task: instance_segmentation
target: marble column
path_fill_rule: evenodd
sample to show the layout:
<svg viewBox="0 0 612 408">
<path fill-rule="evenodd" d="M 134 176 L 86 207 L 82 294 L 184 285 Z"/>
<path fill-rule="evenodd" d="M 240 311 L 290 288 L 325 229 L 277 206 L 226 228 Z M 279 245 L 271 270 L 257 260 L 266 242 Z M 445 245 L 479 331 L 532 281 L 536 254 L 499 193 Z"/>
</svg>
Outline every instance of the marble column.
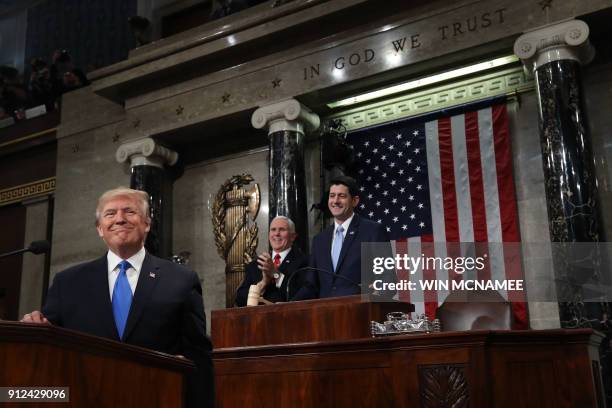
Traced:
<svg viewBox="0 0 612 408">
<path fill-rule="evenodd" d="M 571 20 L 548 26 L 526 33 L 517 39 L 514 46 L 515 53 L 535 75 L 538 92 L 540 141 L 542 151 L 550 235 L 553 243 L 553 256 L 556 274 L 561 283 L 557 288 L 557 294 L 560 300 L 560 312 L 561 324 L 566 327 L 590 325 L 594 319 L 601 321 L 608 307 L 606 303 L 585 302 L 584 284 L 597 285 L 599 277 L 600 254 L 596 245 L 587 246 L 575 243 L 599 243 L 602 224 L 595 169 L 581 87 L 581 65 L 589 63 L 594 55 L 594 50 L 588 40 L 589 29 L 586 23 L 578 20 Z M 590 266 L 585 268 L 584 258 L 590 259 Z M 575 260 L 580 258 L 583 262 L 578 266 Z"/>
<path fill-rule="evenodd" d="M 120 164 L 129 161 L 131 174 L 130 187 L 139 190 L 146 191 L 150 197 L 151 228 L 146 240 L 145 247 L 150 253 L 163 258 L 170 258 L 172 247 L 171 243 L 172 235 L 172 179 L 165 169 L 165 165 L 172 166 L 178 161 L 178 153 L 159 144 L 151 138 L 146 138 L 122 144 L 116 152 L 116 159 Z"/>
<path fill-rule="evenodd" d="M 269 139 L 269 221 L 279 215 L 287 216 L 294 221 L 298 235 L 296 243 L 306 254 L 309 250 L 308 235 L 308 225 L 304 157 L 304 143 L 305 133 L 314 131 L 319 127 L 320 121 L 318 116 L 296 100 L 290 99 L 285 101 L 258 108 L 252 115 L 252 124 L 257 130 L 267 127 Z"/>
</svg>

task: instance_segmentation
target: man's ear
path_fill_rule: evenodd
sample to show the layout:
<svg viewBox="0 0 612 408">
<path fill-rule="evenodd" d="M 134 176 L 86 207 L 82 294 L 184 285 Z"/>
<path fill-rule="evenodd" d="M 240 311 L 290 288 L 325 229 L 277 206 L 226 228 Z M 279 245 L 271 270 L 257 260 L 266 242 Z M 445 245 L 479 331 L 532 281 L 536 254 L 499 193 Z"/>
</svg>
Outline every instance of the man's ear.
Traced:
<svg viewBox="0 0 612 408">
<path fill-rule="evenodd" d="M 103 238 L 103 231 L 102 226 L 98 223 L 96 221 L 96 229 L 98 233 L 99 237 Z"/>
<path fill-rule="evenodd" d="M 360 202 L 359 196 L 353 196 L 352 200 L 353 208 L 355 208 L 358 206 L 359 200 Z"/>
</svg>

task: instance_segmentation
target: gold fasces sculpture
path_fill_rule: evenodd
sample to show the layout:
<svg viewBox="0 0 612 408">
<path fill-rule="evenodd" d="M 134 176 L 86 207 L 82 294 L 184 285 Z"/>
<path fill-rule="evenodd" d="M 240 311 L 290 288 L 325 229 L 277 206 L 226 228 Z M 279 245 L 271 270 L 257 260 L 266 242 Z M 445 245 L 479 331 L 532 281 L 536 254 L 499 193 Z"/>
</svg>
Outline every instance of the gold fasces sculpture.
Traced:
<svg viewBox="0 0 612 408">
<path fill-rule="evenodd" d="M 252 175 L 246 174 L 235 175 L 224 182 L 216 194 L 212 209 L 213 228 L 217 250 L 221 258 L 225 260 L 226 266 L 225 270 L 226 276 L 226 307 L 232 307 L 235 303 L 235 292 L 244 278 L 244 270 L 245 264 L 251 262 L 256 256 L 256 250 L 258 243 L 258 228 L 255 220 L 260 207 L 260 191 L 259 186 L 256 182 L 248 189 L 248 185 L 254 181 Z"/>
</svg>

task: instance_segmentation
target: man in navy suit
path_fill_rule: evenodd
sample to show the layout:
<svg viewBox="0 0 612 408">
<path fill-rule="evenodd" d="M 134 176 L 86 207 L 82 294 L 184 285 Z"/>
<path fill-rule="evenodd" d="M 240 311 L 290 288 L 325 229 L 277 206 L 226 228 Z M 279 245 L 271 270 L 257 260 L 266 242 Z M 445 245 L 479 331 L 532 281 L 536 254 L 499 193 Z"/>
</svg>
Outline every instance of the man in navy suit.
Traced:
<svg viewBox="0 0 612 408">
<path fill-rule="evenodd" d="M 296 238 L 295 225 L 292 220 L 284 216 L 277 216 L 272 220 L 269 230 L 269 240 L 272 250 L 272 254 L 264 253 L 247 265 L 245 271 L 245 277 L 236 294 L 236 305 L 241 306 L 246 306 L 250 287 L 256 285 L 258 293 L 265 299 L 271 302 L 284 302 L 292 299 L 292 297 L 302 285 L 303 276 L 299 270 L 308 266 L 308 259 L 298 247 L 291 247 Z M 290 291 L 286 290 L 290 281 Z M 297 272 L 297 276 L 293 276 Z"/>
<path fill-rule="evenodd" d="M 364 292 L 371 292 L 368 287 L 372 281 L 361 282 L 361 243 L 389 242 L 388 234 L 382 225 L 360 217 L 353 212 L 359 202 L 358 188 L 354 179 L 346 176 L 341 176 L 331 180 L 328 199 L 328 207 L 334 219 L 334 223 L 315 236 L 312 241 L 310 265 L 313 271 L 309 276 L 309 285 L 305 286 L 296 296 L 296 300 L 317 297 L 321 298 L 352 295 L 361 293 L 360 285 L 365 285 Z M 386 272 L 381 278 L 385 281 L 390 282 L 396 280 L 394 272 Z M 385 247 L 385 256 L 391 256 L 390 246 Z M 394 293 L 385 292 L 389 297 Z"/>
<path fill-rule="evenodd" d="M 187 389 L 186 402 L 188 407 L 213 407 L 213 369 L 210 353 L 213 346 L 207 337 L 201 285 L 196 273 L 181 266 L 148 254 L 144 248 L 145 238 L 150 229 L 149 198 L 146 192 L 124 188 L 119 188 L 105 192 L 100 198 L 96 211 L 96 227 L 99 235 L 109 248 L 108 252 L 101 258 L 72 267 L 57 274 L 50 289 L 42 313 L 37 311 L 24 315 L 22 322 L 47 323 L 171 354 L 185 356 L 195 363 L 196 371 L 187 378 Z"/>
</svg>

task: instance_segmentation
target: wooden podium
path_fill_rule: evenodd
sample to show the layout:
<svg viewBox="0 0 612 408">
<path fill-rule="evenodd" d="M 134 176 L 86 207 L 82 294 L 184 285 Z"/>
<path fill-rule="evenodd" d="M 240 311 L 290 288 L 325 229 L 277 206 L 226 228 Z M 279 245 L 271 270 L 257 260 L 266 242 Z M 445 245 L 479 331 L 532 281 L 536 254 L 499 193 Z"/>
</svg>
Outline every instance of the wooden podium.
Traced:
<svg viewBox="0 0 612 408">
<path fill-rule="evenodd" d="M 410 312 L 414 310 L 414 306 L 408 303 L 396 302 L 374 302 L 367 296 L 356 295 L 352 296 L 316 300 L 227 309 L 212 311 L 211 326 L 212 341 L 215 348 L 295 343 L 334 340 L 346 340 L 370 337 L 370 321 L 385 321 L 387 313 L 395 311 Z"/>
<path fill-rule="evenodd" d="M 53 326 L 0 321 L 0 387 L 69 387 L 69 403 L 9 403 L 1 406 L 27 407 L 123 407 L 183 407 L 184 375 L 195 368 L 192 362 L 169 355 Z"/>
<path fill-rule="evenodd" d="M 387 308 L 398 310 L 399 304 L 369 304 L 358 296 L 276 305 L 214 311 L 212 317 L 217 407 L 314 407 L 470 407 L 474 408 L 559 407 L 605 407 L 602 390 L 597 348 L 603 336 L 588 329 L 564 330 L 496 331 L 485 330 L 408 335 L 379 338 L 369 338 L 369 319 Z"/>
</svg>

